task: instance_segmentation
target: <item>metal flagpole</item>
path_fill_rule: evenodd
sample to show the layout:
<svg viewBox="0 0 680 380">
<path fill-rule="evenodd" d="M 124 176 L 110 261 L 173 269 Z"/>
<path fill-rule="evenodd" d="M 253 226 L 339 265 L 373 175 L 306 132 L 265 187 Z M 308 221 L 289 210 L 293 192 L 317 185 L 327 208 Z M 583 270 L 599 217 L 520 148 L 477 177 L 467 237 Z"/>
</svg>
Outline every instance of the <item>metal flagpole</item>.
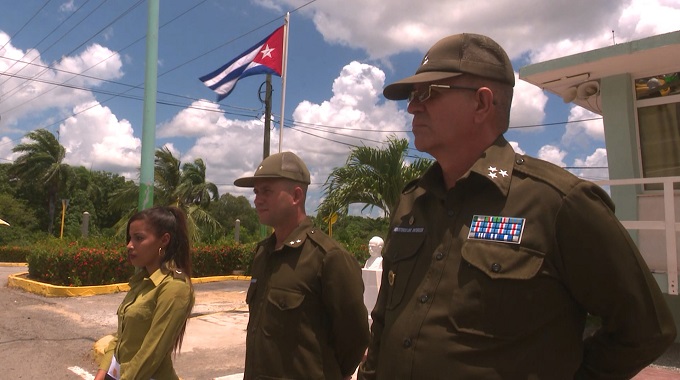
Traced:
<svg viewBox="0 0 680 380">
<path fill-rule="evenodd" d="M 156 105 L 158 48 L 159 10 L 159 0 L 148 0 L 148 20 L 146 40 L 146 58 L 143 115 L 142 138 L 141 163 L 138 206 L 139 211 L 153 206 L 154 165 L 155 147 L 155 137 Z"/>
<path fill-rule="evenodd" d="M 284 35 L 283 46 L 282 69 L 281 77 L 282 89 L 280 121 L 279 151 L 279 154 L 282 150 L 283 132 L 284 127 L 285 105 L 286 83 L 287 58 L 288 54 L 288 47 L 289 25 L 289 12 L 287 12 L 284 21 Z"/>
</svg>

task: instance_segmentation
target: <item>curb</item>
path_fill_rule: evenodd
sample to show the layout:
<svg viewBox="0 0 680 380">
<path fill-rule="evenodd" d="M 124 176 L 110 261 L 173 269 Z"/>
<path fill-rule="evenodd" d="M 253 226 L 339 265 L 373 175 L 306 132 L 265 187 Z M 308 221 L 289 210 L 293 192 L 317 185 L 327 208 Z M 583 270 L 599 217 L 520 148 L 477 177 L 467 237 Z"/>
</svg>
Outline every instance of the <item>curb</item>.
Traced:
<svg viewBox="0 0 680 380">
<path fill-rule="evenodd" d="M 26 266 L 29 265 L 25 262 L 0 262 L 0 267 L 17 267 Z"/>
<path fill-rule="evenodd" d="M 8 275 L 8 287 L 23 289 L 28 292 L 48 297 L 67 297 L 90 296 L 122 292 L 126 292 L 130 289 L 128 283 L 120 283 L 107 285 L 85 286 L 65 286 L 53 285 L 33 280 L 27 278 L 29 272 L 22 272 Z M 230 275 L 226 276 L 217 276 L 192 278 L 192 283 L 197 284 L 215 282 L 229 280 L 249 280 L 251 276 L 237 275 Z"/>
</svg>

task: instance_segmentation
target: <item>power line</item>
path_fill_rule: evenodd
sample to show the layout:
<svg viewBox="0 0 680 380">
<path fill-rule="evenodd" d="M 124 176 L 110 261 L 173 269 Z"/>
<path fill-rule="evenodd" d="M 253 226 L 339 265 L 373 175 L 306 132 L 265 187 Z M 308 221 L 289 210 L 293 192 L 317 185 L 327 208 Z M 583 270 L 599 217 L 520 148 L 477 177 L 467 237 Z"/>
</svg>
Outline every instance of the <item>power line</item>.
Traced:
<svg viewBox="0 0 680 380">
<path fill-rule="evenodd" d="M 40 8 L 30 17 L 28 21 L 26 21 L 14 35 L 10 36 L 8 40 L 0 49 L 1 50 L 11 42 L 13 38 L 20 34 L 27 25 L 45 8 L 50 1 L 51 0 L 46 0 Z"/>
</svg>

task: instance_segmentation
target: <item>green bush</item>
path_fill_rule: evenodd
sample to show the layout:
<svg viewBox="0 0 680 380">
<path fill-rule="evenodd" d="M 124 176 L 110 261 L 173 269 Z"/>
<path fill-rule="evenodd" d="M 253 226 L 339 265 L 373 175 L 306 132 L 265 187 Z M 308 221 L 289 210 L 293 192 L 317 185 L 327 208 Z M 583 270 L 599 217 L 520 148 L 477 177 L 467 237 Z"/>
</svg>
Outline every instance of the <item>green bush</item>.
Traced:
<svg viewBox="0 0 680 380">
<path fill-rule="evenodd" d="M 102 285 L 116 283 L 127 282 L 134 272 L 134 268 L 128 263 L 125 247 L 116 248 L 102 247 L 85 247 L 75 244 L 67 245 L 59 244 L 52 246 L 45 244 L 36 244 L 27 258 L 29 269 L 29 277 L 36 280 L 56 285 L 75 286 Z"/>
<path fill-rule="evenodd" d="M 50 239 L 26 248 L 29 252 L 24 254 L 29 266 L 29 278 L 54 285 L 73 286 L 101 285 L 127 282 L 134 272 L 133 266 L 129 264 L 125 247 L 118 243 L 114 243 L 109 240 L 99 239 L 92 239 L 82 242 L 67 242 L 57 239 Z M 234 244 L 232 245 L 200 245 L 193 248 L 192 255 L 193 277 L 200 277 L 224 275 L 231 274 L 233 270 L 242 268 L 248 272 L 252 258 L 254 244 Z"/>
<path fill-rule="evenodd" d="M 18 246 L 0 246 L 0 262 L 6 262 L 19 263 L 26 262 L 26 258 L 28 254 L 32 250 L 28 247 Z"/>
<path fill-rule="evenodd" d="M 238 269 L 247 271 L 248 273 L 252 259 L 254 244 L 244 244 L 232 243 L 232 245 L 205 245 L 195 246 L 193 250 L 192 261 L 193 277 L 199 277 L 225 275 L 229 274 Z"/>
</svg>

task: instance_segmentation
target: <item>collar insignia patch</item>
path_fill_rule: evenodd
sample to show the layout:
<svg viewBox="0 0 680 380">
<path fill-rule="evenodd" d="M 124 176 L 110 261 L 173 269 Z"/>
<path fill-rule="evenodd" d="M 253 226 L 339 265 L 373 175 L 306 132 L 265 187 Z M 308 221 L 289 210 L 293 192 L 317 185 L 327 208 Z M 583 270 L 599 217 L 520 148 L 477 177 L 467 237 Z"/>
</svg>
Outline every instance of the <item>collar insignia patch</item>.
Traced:
<svg viewBox="0 0 680 380">
<path fill-rule="evenodd" d="M 508 172 L 505 170 L 501 169 L 497 169 L 497 168 L 493 166 L 489 166 L 488 171 L 489 171 L 488 176 L 493 179 L 499 178 L 499 176 L 503 178 L 509 176 Z"/>
<path fill-rule="evenodd" d="M 504 242 L 518 244 L 520 243 L 525 223 L 525 218 L 494 216 L 488 216 L 474 215 L 471 224 L 468 239 L 484 240 L 489 241 Z"/>
</svg>

